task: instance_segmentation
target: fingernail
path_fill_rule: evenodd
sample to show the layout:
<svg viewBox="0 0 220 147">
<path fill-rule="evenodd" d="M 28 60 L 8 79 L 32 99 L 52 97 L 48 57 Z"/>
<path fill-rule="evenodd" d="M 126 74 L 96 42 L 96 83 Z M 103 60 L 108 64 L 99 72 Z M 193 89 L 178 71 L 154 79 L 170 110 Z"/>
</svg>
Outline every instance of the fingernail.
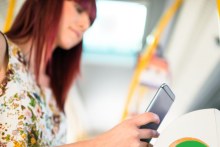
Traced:
<svg viewBox="0 0 220 147">
<path fill-rule="evenodd" d="M 160 120 L 159 116 L 155 114 L 154 116 L 158 123 Z"/>
<path fill-rule="evenodd" d="M 156 131 L 156 133 L 155 137 L 159 137 L 160 133 Z"/>
</svg>

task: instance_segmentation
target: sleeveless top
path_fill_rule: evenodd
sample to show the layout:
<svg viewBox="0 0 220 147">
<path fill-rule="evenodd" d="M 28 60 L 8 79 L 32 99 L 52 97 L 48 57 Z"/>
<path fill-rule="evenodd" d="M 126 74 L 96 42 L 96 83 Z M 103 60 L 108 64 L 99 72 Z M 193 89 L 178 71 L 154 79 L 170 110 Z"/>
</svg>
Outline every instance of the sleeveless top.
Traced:
<svg viewBox="0 0 220 147">
<path fill-rule="evenodd" d="M 24 57 L 20 49 L 14 44 L 6 37 L 8 57 L 9 57 L 7 69 L 6 77 L 0 85 L 0 146 L 16 147 L 31 146 L 35 147 L 54 146 L 60 145 L 65 143 L 66 128 L 65 121 L 65 117 L 63 113 L 59 110 L 51 90 L 47 89 L 43 89 L 37 85 L 33 74 L 31 74 L 25 62 Z"/>
</svg>

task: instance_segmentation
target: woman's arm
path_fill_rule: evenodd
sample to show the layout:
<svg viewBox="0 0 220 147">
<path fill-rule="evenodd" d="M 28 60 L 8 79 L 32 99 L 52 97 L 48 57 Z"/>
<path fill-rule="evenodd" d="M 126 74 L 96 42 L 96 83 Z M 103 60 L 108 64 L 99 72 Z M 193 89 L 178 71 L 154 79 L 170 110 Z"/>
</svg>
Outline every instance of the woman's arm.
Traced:
<svg viewBox="0 0 220 147">
<path fill-rule="evenodd" d="M 154 137 L 158 137 L 159 135 L 156 130 L 144 129 L 140 129 L 140 126 L 147 124 L 151 122 L 158 123 L 160 121 L 158 116 L 152 113 L 144 113 L 133 118 L 125 121 L 121 123 L 109 131 L 93 139 L 86 141 L 79 142 L 67 145 L 59 146 L 62 147 L 85 147 L 89 146 L 96 147 L 114 147 L 119 146 L 124 147 L 146 147 L 149 145 L 145 142 L 140 141 L 140 139 L 145 139 Z"/>
</svg>

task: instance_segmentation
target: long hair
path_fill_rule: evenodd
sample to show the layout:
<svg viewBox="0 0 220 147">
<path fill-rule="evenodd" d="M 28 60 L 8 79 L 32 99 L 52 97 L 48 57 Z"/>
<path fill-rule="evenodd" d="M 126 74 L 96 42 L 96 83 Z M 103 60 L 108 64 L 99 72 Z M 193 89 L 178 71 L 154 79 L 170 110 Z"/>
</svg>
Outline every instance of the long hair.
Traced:
<svg viewBox="0 0 220 147">
<path fill-rule="evenodd" d="M 50 86 L 55 96 L 58 106 L 60 110 L 64 111 L 64 106 L 67 95 L 72 84 L 74 80 L 80 72 L 80 63 L 82 51 L 82 41 L 76 46 L 69 50 L 64 50 L 61 48 L 55 48 L 54 53 L 52 48 L 56 38 L 57 34 L 62 11 L 63 5 L 64 0 L 26 0 L 23 5 L 21 9 L 16 17 L 14 22 L 11 28 L 6 34 L 8 38 L 14 41 L 18 40 L 22 38 L 24 42 L 31 38 L 32 40 L 32 44 L 35 48 L 35 65 L 34 65 L 36 80 L 39 85 L 40 68 L 42 66 L 46 68 L 46 73 L 50 78 Z M 89 15 L 91 23 L 92 24 L 96 16 L 96 9 L 95 0 L 73 0 L 81 6 Z"/>
</svg>

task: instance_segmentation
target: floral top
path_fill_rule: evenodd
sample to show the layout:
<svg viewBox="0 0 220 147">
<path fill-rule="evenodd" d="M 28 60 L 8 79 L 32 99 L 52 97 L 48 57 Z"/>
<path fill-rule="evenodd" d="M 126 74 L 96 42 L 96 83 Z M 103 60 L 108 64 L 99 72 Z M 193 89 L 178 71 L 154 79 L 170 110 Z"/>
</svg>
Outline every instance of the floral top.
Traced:
<svg viewBox="0 0 220 147">
<path fill-rule="evenodd" d="M 42 89 L 38 87 L 34 79 L 34 76 L 29 72 L 25 62 L 24 57 L 19 48 L 9 40 L 7 38 L 7 47 L 8 55 L 9 59 L 7 72 L 6 77 L 0 85 L 0 146 L 7 147 L 22 147 L 24 146 L 39 147 L 60 145 L 65 143 L 66 128 L 65 127 L 65 118 L 63 113 L 59 111 L 52 93 L 49 89 Z"/>
</svg>

